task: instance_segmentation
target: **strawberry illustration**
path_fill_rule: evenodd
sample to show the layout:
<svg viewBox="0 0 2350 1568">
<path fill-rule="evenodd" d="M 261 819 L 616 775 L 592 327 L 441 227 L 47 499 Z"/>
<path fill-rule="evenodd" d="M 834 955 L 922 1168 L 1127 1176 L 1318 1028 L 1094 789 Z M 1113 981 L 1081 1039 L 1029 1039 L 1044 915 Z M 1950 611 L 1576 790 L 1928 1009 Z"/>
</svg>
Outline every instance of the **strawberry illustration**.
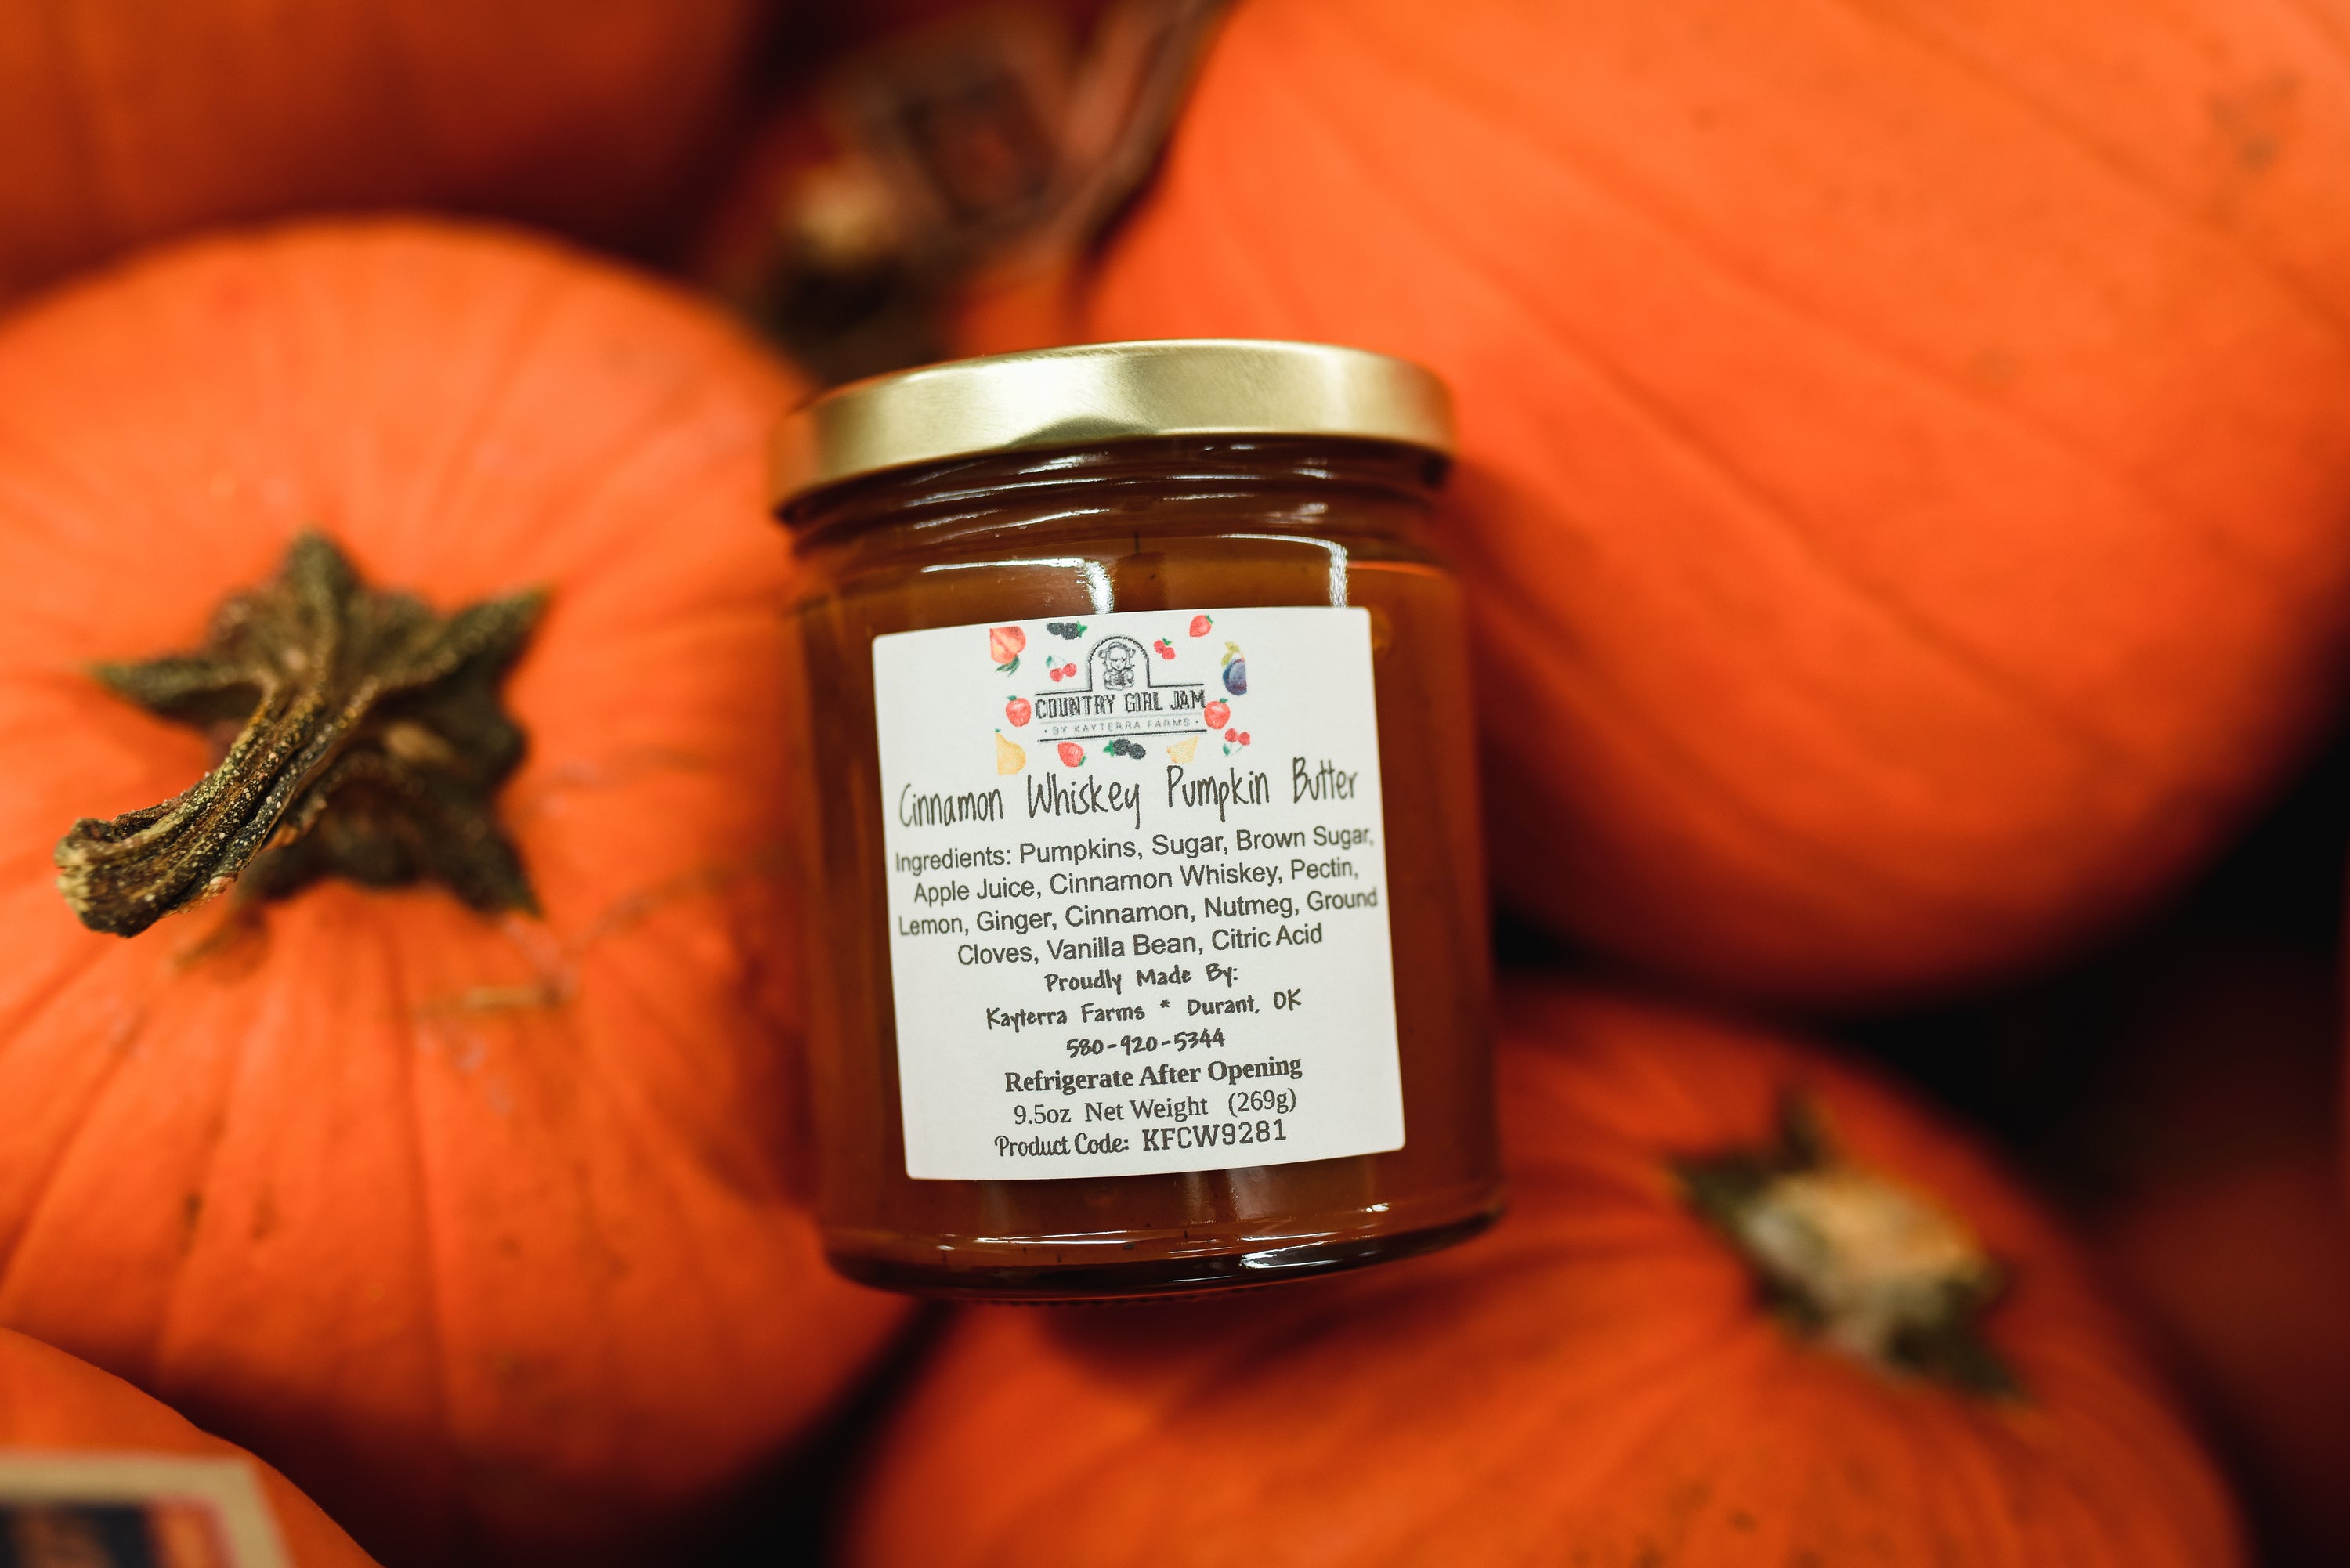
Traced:
<svg viewBox="0 0 2350 1568">
<path fill-rule="evenodd" d="M 1212 620 L 1209 615 L 1202 613 L 1192 618 L 1189 628 L 1189 635 L 1193 638 L 1204 637 L 1212 628 Z"/>
<path fill-rule="evenodd" d="M 1006 703 L 1005 711 L 1009 723 L 1015 728 L 1024 726 L 1029 722 L 1032 712 L 1032 706 L 1029 701 L 1024 698 L 1015 697 Z"/>
<path fill-rule="evenodd" d="M 1024 632 L 1017 625 L 992 628 L 989 634 L 991 656 L 999 671 L 1009 674 L 1017 670 L 1020 655 L 1025 645 Z"/>
<path fill-rule="evenodd" d="M 1057 749 L 1060 758 L 1065 764 L 1071 767 L 1082 765 L 1086 760 L 1086 752 L 1082 745 L 1074 742 L 1063 742 L 1058 743 Z"/>
<path fill-rule="evenodd" d="M 1202 710 L 1202 718 L 1210 727 L 1221 729 L 1228 723 L 1231 716 L 1230 705 L 1220 700 L 1208 702 Z"/>
</svg>

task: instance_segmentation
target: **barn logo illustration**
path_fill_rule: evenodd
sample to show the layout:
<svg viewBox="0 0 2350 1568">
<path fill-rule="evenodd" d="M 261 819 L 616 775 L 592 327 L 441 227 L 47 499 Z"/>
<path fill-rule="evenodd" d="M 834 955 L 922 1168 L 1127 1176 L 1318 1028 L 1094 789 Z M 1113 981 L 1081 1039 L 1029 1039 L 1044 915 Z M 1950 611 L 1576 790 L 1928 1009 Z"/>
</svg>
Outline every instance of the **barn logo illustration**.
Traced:
<svg viewBox="0 0 2350 1568">
<path fill-rule="evenodd" d="M 987 628 L 989 657 L 999 673 L 1039 672 L 1035 653 L 1043 653 L 1045 683 L 1008 698 L 994 722 L 998 773 L 1018 772 L 1027 764 L 1024 745 L 1043 742 L 1065 766 L 1082 766 L 1092 757 L 1144 761 L 1159 749 L 1178 767 L 1192 763 L 1203 740 L 1216 740 L 1227 754 L 1250 743 L 1253 737 L 1238 727 L 1232 702 L 1248 692 L 1246 662 L 1236 642 L 1210 643 L 1211 615 L 1191 615 L 1188 627 L 1149 641 L 1121 629 L 1092 636 L 1084 622 L 1049 621 L 1033 643 L 1024 626 Z"/>
</svg>

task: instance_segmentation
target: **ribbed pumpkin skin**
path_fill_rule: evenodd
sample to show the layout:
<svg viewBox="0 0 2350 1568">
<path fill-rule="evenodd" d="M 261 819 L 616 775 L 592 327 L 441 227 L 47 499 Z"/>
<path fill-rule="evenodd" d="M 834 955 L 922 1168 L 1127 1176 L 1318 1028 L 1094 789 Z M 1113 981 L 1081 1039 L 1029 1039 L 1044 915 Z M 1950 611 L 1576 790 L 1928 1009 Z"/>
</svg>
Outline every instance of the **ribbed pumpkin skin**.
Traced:
<svg viewBox="0 0 2350 1568">
<path fill-rule="evenodd" d="M 276 1470 L 203 1431 L 122 1380 L 31 1338 L 0 1328 L 0 1467 L 14 1449 L 48 1455 L 121 1454 L 244 1458 L 253 1462 L 294 1568 L 368 1568 L 372 1559 Z"/>
<path fill-rule="evenodd" d="M 0 7 L 0 298 L 121 249 L 203 224 L 309 208 L 410 203 L 490 210 L 619 238 L 675 203 L 692 159 L 722 117 L 754 29 L 755 0 L 47 0 Z"/>
<path fill-rule="evenodd" d="M 1087 308 L 1093 336 L 1263 335 L 1341 340 L 1419 358 L 1452 381 L 1464 429 L 1455 542 L 1477 609 L 1497 885 L 1520 910 L 1639 961 L 1723 989 L 1839 1005 L 1930 992 L 2043 960 L 2127 916 L 2198 860 L 2289 763 L 2333 699 L 2350 599 L 2350 32 L 2340 0 L 2186 0 L 2168 5 L 1605 0 L 1544 6 L 1505 0 L 1252 0 L 1220 38 L 1158 187 L 1107 255 Z"/>
<path fill-rule="evenodd" d="M 782 971 L 778 702 L 787 552 L 761 507 L 765 430 L 795 388 L 729 326 L 660 287 L 536 242 L 456 225 L 358 223 L 300 227 L 176 249 L 57 296 L 0 331 L 0 1319 L 107 1366 L 276 1460 L 388 1560 L 590 1560 L 795 1440 L 900 1320 L 899 1303 L 832 1277 L 782 1170 L 797 1116 L 786 1082 L 793 984 Z M 544 584 L 549 608 L 504 690 L 531 749 L 499 799 L 546 915 L 485 919 L 432 888 L 382 894 L 327 883 L 263 910 L 258 932 L 205 946 L 227 911 L 213 904 L 126 941 L 81 929 L 52 885 L 51 845 L 72 820 L 169 798 L 210 765 L 203 738 L 136 711 L 82 672 L 87 662 L 192 647 L 225 594 L 271 577 L 297 529 L 330 532 L 370 583 L 415 590 L 442 608 Z"/>
<path fill-rule="evenodd" d="M 1212 1306 L 965 1315 L 886 1439 L 856 1515 L 851 1562 L 865 1568 L 1478 1563 L 1707 1568 L 1785 1563 L 2215 1568 L 2241 1560 L 2229 1501 L 2062 1240 L 1973 1148 L 1885 1090 L 1806 1048 L 1700 1016 L 1592 992 L 1523 990 L 1505 994 L 1503 1096 L 1514 1206 L 1492 1237 L 1423 1261 Z M 1795 1338 L 1763 1310 L 1743 1265 L 1679 1201 L 1669 1158 L 1767 1142 L 1783 1090 L 1813 1094 L 1850 1158 L 1946 1202 L 2015 1271 L 2012 1293 L 1989 1319 L 1989 1338 L 2031 1394 L 2009 1405 L 1889 1375 Z"/>
</svg>

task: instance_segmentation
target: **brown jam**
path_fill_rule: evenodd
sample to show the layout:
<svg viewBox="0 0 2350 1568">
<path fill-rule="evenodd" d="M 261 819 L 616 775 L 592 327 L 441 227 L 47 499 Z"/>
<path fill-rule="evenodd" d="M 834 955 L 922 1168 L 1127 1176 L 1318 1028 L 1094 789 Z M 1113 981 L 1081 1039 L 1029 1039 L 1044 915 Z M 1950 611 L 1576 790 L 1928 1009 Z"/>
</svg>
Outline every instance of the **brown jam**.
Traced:
<svg viewBox="0 0 2350 1568">
<path fill-rule="evenodd" d="M 1442 452 L 1420 443 L 1315 430 L 1033 441 L 833 479 L 786 498 L 800 563 L 795 744 L 807 876 L 809 1043 L 818 1220 L 836 1268 L 888 1289 L 1000 1299 L 1085 1300 L 1263 1283 L 1409 1254 L 1473 1235 L 1497 1214 L 1501 1192 L 1490 1068 L 1488 945 L 1461 595 L 1426 540 Z"/>
</svg>

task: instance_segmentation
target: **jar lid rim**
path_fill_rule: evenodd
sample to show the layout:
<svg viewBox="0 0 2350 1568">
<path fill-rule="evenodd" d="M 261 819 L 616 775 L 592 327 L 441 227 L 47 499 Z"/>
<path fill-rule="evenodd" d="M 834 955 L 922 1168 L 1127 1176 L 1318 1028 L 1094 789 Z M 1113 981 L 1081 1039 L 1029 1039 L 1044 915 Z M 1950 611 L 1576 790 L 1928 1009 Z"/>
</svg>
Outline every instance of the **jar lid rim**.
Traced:
<svg viewBox="0 0 2350 1568">
<path fill-rule="evenodd" d="M 868 378 L 823 391 L 785 417 L 774 434 L 770 500 L 779 509 L 816 489 L 887 470 L 1004 450 L 1069 446 L 1170 436 L 1326 435 L 1404 444 L 1451 456 L 1456 445 L 1451 396 L 1440 378 L 1412 361 L 1345 346 L 1270 339 L 1193 338 L 1076 345 L 951 361 Z"/>
</svg>

